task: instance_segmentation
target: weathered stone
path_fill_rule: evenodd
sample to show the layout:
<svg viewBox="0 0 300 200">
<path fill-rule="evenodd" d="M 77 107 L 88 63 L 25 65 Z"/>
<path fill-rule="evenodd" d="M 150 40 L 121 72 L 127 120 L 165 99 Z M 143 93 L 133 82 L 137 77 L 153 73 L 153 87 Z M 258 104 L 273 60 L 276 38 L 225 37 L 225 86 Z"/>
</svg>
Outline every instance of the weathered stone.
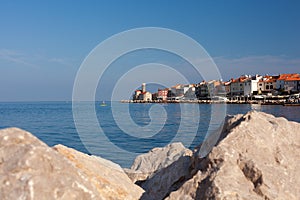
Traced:
<svg viewBox="0 0 300 200">
<path fill-rule="evenodd" d="M 126 172 L 131 179 L 143 188 L 145 189 L 146 193 L 142 197 L 142 199 L 161 199 L 167 195 L 170 191 L 178 188 L 177 182 L 186 178 L 189 174 L 189 168 L 191 164 L 192 151 L 186 148 L 180 143 L 173 143 L 161 148 L 155 148 L 145 154 L 139 155 L 135 160 L 130 170 L 127 169 Z"/>
<path fill-rule="evenodd" d="M 197 199 L 196 194 L 199 184 L 202 180 L 204 176 L 202 176 L 201 171 L 198 171 L 193 177 L 192 179 L 186 181 L 179 189 L 175 191 L 170 193 L 169 197 L 165 198 L 167 199 L 186 200 L 190 200 Z"/>
<path fill-rule="evenodd" d="M 271 115 L 259 112 L 250 112 L 245 115 L 239 115 L 229 118 L 222 134 L 222 139 L 219 143 L 206 158 L 197 160 L 195 165 L 199 171 L 193 178 L 185 182 L 178 190 L 173 192 L 169 195 L 168 199 L 296 199 L 300 199 L 300 170 L 297 169 L 300 165 L 300 124 L 295 122 L 290 122 L 283 118 L 276 118 Z"/>
<path fill-rule="evenodd" d="M 136 173 L 136 175 L 141 178 L 133 178 L 134 182 L 138 180 L 144 180 L 159 170 L 167 167 L 182 156 L 188 156 L 192 155 L 192 151 L 186 148 L 181 144 L 183 143 L 171 143 L 173 144 L 169 144 L 165 147 L 161 148 L 155 148 L 150 151 L 147 153 L 137 156 L 132 165 L 130 170 L 127 169 L 128 174 L 130 177 L 135 175 Z"/>
<path fill-rule="evenodd" d="M 124 174 L 119 166 L 103 159 L 85 155 L 83 154 L 62 146 L 56 146 L 56 151 L 46 145 L 28 132 L 15 128 L 0 130 L 0 200 L 11 199 L 67 199 L 138 199 L 144 191 L 137 186 L 133 185 L 129 178 Z M 117 175 L 119 186 L 115 181 Z"/>
<path fill-rule="evenodd" d="M 181 143 L 177 142 L 179 143 L 173 143 L 169 144 L 165 147 L 159 148 L 155 148 L 151 150 L 147 153 L 137 156 L 132 166 L 131 167 L 132 170 L 144 172 L 148 173 L 149 172 L 154 172 L 160 169 L 167 167 L 182 156 L 187 155 L 191 155 L 192 151 L 186 148 Z"/>
<path fill-rule="evenodd" d="M 119 200 L 128 199 L 139 199 L 143 193 L 143 189 L 132 183 L 132 182 L 120 166 L 108 160 L 99 157 L 87 155 L 70 148 L 68 148 L 62 145 L 57 145 L 53 147 L 53 148 L 66 158 L 83 174 L 88 178 L 88 181 L 95 185 L 101 197 L 105 197 L 107 199 L 121 199 Z"/>
<path fill-rule="evenodd" d="M 144 181 L 149 178 L 149 176 L 153 174 L 153 172 L 145 173 L 140 171 L 136 171 L 131 169 L 124 168 L 124 171 L 134 184 L 135 183 L 136 183 Z"/>
<path fill-rule="evenodd" d="M 139 184 L 146 192 L 142 197 L 142 199 L 162 199 L 167 196 L 172 191 L 176 190 L 181 186 L 181 182 L 189 178 L 190 174 L 190 169 L 192 162 L 192 157 L 190 156 L 183 156 L 166 167 L 161 169 L 155 173 L 146 180 L 139 183 Z"/>
</svg>

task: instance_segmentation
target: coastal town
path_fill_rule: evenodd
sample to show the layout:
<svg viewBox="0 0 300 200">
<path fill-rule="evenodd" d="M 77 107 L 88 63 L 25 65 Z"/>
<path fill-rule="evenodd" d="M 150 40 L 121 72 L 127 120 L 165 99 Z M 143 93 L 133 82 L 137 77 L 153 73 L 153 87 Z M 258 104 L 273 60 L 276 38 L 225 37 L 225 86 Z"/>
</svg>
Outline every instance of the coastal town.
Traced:
<svg viewBox="0 0 300 200">
<path fill-rule="evenodd" d="M 300 104 L 299 94 L 300 92 L 300 73 L 294 73 L 292 74 L 268 75 L 260 76 L 262 75 L 243 75 L 237 78 L 232 78 L 228 81 L 216 80 L 205 81 L 195 84 L 178 84 L 169 88 L 158 88 L 157 92 L 153 93 L 146 90 L 146 83 L 143 83 L 141 89 L 136 90 L 133 95 L 131 100 L 122 101 L 122 102 L 137 103 L 205 103 L 217 103 L 221 102 L 230 103 L 243 103 L 276 104 L 286 104 L 290 103 L 292 105 Z"/>
</svg>

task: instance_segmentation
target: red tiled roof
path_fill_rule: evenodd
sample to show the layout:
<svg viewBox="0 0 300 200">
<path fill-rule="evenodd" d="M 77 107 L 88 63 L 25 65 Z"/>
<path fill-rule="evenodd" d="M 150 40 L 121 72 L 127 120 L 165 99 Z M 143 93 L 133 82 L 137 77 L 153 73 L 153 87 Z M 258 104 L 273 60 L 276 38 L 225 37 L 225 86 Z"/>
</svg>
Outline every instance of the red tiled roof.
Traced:
<svg viewBox="0 0 300 200">
<path fill-rule="evenodd" d="M 299 74 L 281 74 L 278 79 L 279 80 L 286 80 L 288 78 L 299 78 L 300 76 Z"/>
<path fill-rule="evenodd" d="M 259 82 L 268 82 L 269 83 L 276 82 L 276 79 L 268 78 L 264 80 L 262 79 L 260 79 Z"/>
<path fill-rule="evenodd" d="M 232 84 L 233 83 L 238 82 L 243 82 L 249 79 L 250 78 L 244 77 L 240 77 L 236 79 L 231 79 Z"/>
<path fill-rule="evenodd" d="M 276 79 L 268 79 L 266 80 L 264 81 L 266 82 L 276 82 Z"/>
<path fill-rule="evenodd" d="M 143 95 L 147 93 L 147 91 L 143 92 L 141 94 Z"/>
<path fill-rule="evenodd" d="M 286 81 L 300 81 L 300 77 L 289 77 L 284 80 Z"/>
</svg>

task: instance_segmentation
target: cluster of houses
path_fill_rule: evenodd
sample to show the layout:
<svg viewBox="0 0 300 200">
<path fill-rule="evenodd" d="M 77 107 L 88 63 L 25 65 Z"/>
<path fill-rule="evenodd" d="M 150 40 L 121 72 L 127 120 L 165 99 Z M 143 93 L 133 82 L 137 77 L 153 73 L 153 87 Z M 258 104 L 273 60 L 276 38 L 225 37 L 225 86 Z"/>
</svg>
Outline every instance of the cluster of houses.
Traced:
<svg viewBox="0 0 300 200">
<path fill-rule="evenodd" d="M 146 91 L 146 85 L 144 82 L 142 85 L 142 90 L 136 90 L 133 96 L 133 100 L 148 101 L 159 100 L 157 101 L 178 100 L 196 100 L 216 98 L 250 97 L 260 95 L 272 96 L 285 95 L 295 94 L 300 92 L 300 74 L 294 73 L 296 74 L 283 74 L 272 76 L 267 75 L 263 76 L 257 75 L 253 76 L 249 75 L 243 75 L 238 78 L 234 79 L 233 78 L 228 81 L 224 82 L 220 80 L 203 81 L 197 84 L 178 84 L 169 88 L 158 89 L 156 93 L 151 94 L 150 92 Z"/>
</svg>

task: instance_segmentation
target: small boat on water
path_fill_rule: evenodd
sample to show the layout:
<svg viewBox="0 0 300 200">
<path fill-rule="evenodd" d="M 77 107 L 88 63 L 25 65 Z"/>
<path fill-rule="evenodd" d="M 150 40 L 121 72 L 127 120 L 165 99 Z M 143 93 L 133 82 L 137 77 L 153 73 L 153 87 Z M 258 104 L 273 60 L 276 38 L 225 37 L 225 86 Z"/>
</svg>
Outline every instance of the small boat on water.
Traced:
<svg viewBox="0 0 300 200">
<path fill-rule="evenodd" d="M 102 106 L 106 106 L 108 105 L 104 102 L 106 101 L 101 101 L 103 102 L 99 105 Z"/>
</svg>

